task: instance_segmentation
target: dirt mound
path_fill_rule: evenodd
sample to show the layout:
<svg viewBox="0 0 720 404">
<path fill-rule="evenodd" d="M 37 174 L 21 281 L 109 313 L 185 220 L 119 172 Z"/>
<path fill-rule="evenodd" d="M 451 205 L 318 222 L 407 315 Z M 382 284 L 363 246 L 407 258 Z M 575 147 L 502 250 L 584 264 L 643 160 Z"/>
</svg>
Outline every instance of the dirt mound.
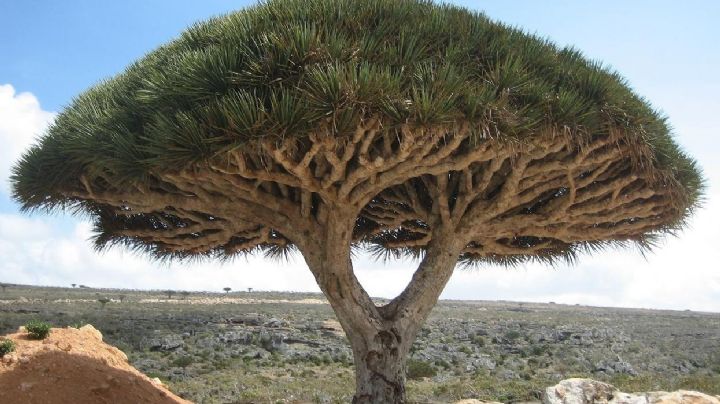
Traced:
<svg viewBox="0 0 720 404">
<path fill-rule="evenodd" d="M 127 356 L 116 348 L 102 342 L 102 334 L 92 326 L 87 325 L 79 329 L 71 328 L 64 329 L 53 328 L 48 338 L 42 341 L 30 340 L 24 332 L 6 335 L 17 344 L 15 352 L 4 355 L 0 364 L 0 404 L 13 403 L 40 404 L 91 403 L 163 404 L 191 403 L 174 395 L 156 379 L 151 379 L 138 371 L 127 362 Z"/>
</svg>

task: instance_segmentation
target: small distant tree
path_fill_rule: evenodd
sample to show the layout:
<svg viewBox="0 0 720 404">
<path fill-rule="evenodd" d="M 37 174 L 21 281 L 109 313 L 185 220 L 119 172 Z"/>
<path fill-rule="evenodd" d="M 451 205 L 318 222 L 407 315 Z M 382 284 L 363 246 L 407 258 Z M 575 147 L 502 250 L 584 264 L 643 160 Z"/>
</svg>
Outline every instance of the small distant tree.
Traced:
<svg viewBox="0 0 720 404">
<path fill-rule="evenodd" d="M 230 287 L 226 287 L 222 289 L 226 292 L 227 295 L 232 289 Z"/>
<path fill-rule="evenodd" d="M 105 297 L 98 299 L 98 301 L 101 305 L 101 308 L 104 309 L 106 304 L 110 302 L 111 300 L 108 298 Z"/>
<path fill-rule="evenodd" d="M 6 284 L 0 284 L 0 288 L 2 288 L 2 291 L 5 292 L 7 287 L 9 286 Z"/>
<path fill-rule="evenodd" d="M 121 303 L 123 303 L 126 298 L 126 295 L 119 295 L 118 298 Z"/>
<path fill-rule="evenodd" d="M 72 288 L 75 288 L 77 286 L 75 285 L 77 284 L 73 283 L 71 284 Z"/>
<path fill-rule="evenodd" d="M 167 294 L 168 298 L 169 299 L 173 298 L 172 297 L 175 293 L 176 292 L 172 290 L 168 290 L 164 292 Z"/>
<path fill-rule="evenodd" d="M 248 287 L 247 289 L 248 293 L 252 292 L 253 290 L 253 288 L 252 287 Z"/>
<path fill-rule="evenodd" d="M 181 295 L 183 299 L 187 299 L 190 294 L 191 293 L 187 291 L 183 291 L 182 290 Z"/>
<path fill-rule="evenodd" d="M 173 365 L 182 368 L 184 373 L 186 373 L 186 368 L 194 362 L 193 358 L 190 356 L 185 355 L 177 358 L 172 362 Z"/>
<path fill-rule="evenodd" d="M 13 171 L 13 195 L 28 210 L 67 208 L 94 218 L 96 247 L 122 245 L 166 259 L 209 257 L 221 260 L 258 251 L 275 258 L 299 251 L 345 331 L 354 356 L 356 388 L 354 403 L 400 403 L 406 401 L 405 372 L 411 346 L 457 265 L 517 265 L 527 262 L 574 262 L 580 253 L 630 244 L 648 249 L 660 235 L 679 231 L 701 199 L 703 179 L 695 161 L 678 147 L 663 116 L 633 91 L 618 74 L 584 58 L 573 48 L 562 48 L 458 7 L 418 0 L 269 0 L 247 12 L 234 13 L 191 27 L 190 32 L 133 64 L 120 76 L 91 88 L 60 114 L 44 137 L 24 155 Z M 417 269 L 402 292 L 386 304 L 376 304 L 354 273 L 353 254 L 362 250 L 386 259 L 416 257 Z"/>
</svg>

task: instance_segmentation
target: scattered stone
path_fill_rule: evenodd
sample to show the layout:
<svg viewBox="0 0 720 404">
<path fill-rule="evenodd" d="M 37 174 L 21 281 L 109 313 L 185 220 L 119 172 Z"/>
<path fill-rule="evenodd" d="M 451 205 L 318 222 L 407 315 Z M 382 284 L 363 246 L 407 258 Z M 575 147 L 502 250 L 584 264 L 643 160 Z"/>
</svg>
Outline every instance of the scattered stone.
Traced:
<svg viewBox="0 0 720 404">
<path fill-rule="evenodd" d="M 286 327 L 289 325 L 286 321 L 275 318 L 272 318 L 265 322 L 264 326 L 270 328 L 279 328 Z"/>
<path fill-rule="evenodd" d="M 149 343 L 149 349 L 152 351 L 167 351 L 174 350 L 182 346 L 183 346 L 184 342 L 181 335 L 171 334 L 160 338 L 152 339 Z"/>
<path fill-rule="evenodd" d="M 636 376 L 638 374 L 635 370 L 632 365 L 627 362 L 623 361 L 610 361 L 604 360 L 597 363 L 594 370 L 596 372 L 603 372 L 610 375 L 615 374 L 627 374 L 632 376 Z"/>
<path fill-rule="evenodd" d="M 472 366 L 476 369 L 483 369 L 494 370 L 496 367 L 496 363 L 493 359 L 488 356 L 482 356 L 480 357 L 472 360 Z"/>
<path fill-rule="evenodd" d="M 20 390 L 23 392 L 30 390 L 34 385 L 34 383 L 28 382 L 24 382 L 20 383 Z"/>
<path fill-rule="evenodd" d="M 15 354 L 9 353 L 11 354 L 7 354 L 2 357 L 2 362 L 6 364 L 11 364 L 17 361 L 17 358 Z"/>
<path fill-rule="evenodd" d="M 248 326 L 261 326 L 264 321 L 263 317 L 256 313 L 249 313 L 226 319 L 226 322 L 230 324 L 240 324 Z"/>
<path fill-rule="evenodd" d="M 222 343 L 232 343 L 251 344 L 253 340 L 253 335 L 251 332 L 239 331 L 228 331 L 218 336 L 217 340 Z"/>
<path fill-rule="evenodd" d="M 320 328 L 323 332 L 323 335 L 329 336 L 333 336 L 341 338 L 345 337 L 345 333 L 340 324 L 337 320 L 330 319 L 322 321 Z"/>
</svg>

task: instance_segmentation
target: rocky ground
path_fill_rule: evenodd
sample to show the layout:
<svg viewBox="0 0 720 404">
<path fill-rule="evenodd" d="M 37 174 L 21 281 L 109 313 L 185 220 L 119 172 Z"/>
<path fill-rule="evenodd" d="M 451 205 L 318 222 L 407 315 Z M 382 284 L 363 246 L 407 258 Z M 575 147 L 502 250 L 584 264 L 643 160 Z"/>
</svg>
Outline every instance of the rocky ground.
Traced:
<svg viewBox="0 0 720 404">
<path fill-rule="evenodd" d="M 202 403 L 289 402 L 346 402 L 351 396 L 353 381 L 351 352 L 329 306 L 320 295 L 262 292 L 236 292 L 227 294 L 142 292 L 75 288 L 33 288 L 13 286 L 0 294 L 0 333 L 8 333 L 32 318 L 49 321 L 58 326 L 93 324 L 106 336 L 106 340 L 126 352 L 133 365 L 150 376 L 160 378 L 181 396 Z M 569 377 L 581 376 L 609 382 L 626 391 L 676 390 L 682 388 L 720 395 L 720 314 L 689 312 L 601 308 L 547 304 L 441 301 L 414 346 L 409 364 L 409 393 L 416 402 L 445 402 L 465 398 L 504 401 L 538 400 L 545 388 Z M 103 305 L 99 299 L 111 299 Z"/>
</svg>

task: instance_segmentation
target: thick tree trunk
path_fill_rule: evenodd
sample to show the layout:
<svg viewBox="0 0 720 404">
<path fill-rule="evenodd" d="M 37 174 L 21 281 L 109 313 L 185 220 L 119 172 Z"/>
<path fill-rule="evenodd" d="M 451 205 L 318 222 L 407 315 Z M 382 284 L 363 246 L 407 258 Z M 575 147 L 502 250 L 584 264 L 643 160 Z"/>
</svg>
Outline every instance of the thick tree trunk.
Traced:
<svg viewBox="0 0 720 404">
<path fill-rule="evenodd" d="M 350 254 L 350 234 L 354 220 L 349 218 L 329 217 L 323 228 L 322 235 L 299 244 L 308 265 L 345 331 L 353 351 L 356 371 L 356 392 L 352 403 L 406 403 L 405 382 L 405 369 L 407 356 L 417 333 L 427 318 L 454 269 L 462 244 L 448 234 L 436 233 L 412 280 L 403 293 L 386 306 L 377 307 L 354 275 Z M 345 222 L 345 226 L 338 224 Z"/>
<path fill-rule="evenodd" d="M 356 392 L 352 402 L 357 404 L 384 403 L 402 403 L 406 402 L 405 387 L 405 365 L 408 352 L 412 341 L 399 341 L 397 334 L 390 330 L 380 330 L 372 341 L 367 341 L 363 344 L 353 344 L 356 378 Z"/>
</svg>

